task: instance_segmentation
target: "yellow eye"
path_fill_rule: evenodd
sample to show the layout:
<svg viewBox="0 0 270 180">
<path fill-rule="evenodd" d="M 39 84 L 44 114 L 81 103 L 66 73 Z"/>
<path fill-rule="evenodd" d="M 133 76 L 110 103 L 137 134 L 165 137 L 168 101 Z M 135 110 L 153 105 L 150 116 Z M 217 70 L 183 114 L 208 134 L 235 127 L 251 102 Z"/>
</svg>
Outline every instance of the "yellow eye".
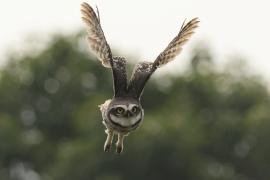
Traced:
<svg viewBox="0 0 270 180">
<path fill-rule="evenodd" d="M 138 107 L 135 106 L 131 109 L 132 113 L 136 113 L 138 111 Z"/>
<path fill-rule="evenodd" d="M 124 109 L 120 107 L 117 107 L 115 110 L 117 114 L 123 114 L 124 113 Z"/>
</svg>

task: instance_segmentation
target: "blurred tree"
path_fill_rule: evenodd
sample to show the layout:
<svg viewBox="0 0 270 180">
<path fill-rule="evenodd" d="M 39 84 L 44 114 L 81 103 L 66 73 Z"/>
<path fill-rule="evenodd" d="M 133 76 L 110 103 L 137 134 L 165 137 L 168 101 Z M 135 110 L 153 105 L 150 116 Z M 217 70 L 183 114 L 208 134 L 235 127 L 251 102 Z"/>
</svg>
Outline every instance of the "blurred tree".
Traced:
<svg viewBox="0 0 270 180">
<path fill-rule="evenodd" d="M 86 45 L 81 35 L 71 36 L 56 35 L 44 50 L 38 53 L 10 57 L 0 72 L 0 179 L 7 180 L 83 180 L 94 179 L 98 180 L 145 179 L 226 180 L 270 180 L 270 174 L 270 144 L 269 140 L 270 136 L 270 104 L 269 93 L 259 77 L 250 75 L 243 70 L 239 71 L 241 65 L 233 63 L 222 71 L 218 71 L 215 67 L 213 59 L 209 50 L 202 48 L 195 49 L 190 65 L 183 76 L 179 77 L 167 76 L 163 81 L 167 83 L 162 85 L 155 79 L 151 80 L 145 91 L 143 98 L 143 103 L 146 113 L 144 124 L 135 133 L 130 135 L 124 153 L 120 156 L 113 153 L 106 153 L 102 151 L 105 137 L 99 111 L 97 105 L 102 103 L 112 95 L 112 82 L 109 68 L 105 69 L 93 58 L 86 52 Z"/>
</svg>

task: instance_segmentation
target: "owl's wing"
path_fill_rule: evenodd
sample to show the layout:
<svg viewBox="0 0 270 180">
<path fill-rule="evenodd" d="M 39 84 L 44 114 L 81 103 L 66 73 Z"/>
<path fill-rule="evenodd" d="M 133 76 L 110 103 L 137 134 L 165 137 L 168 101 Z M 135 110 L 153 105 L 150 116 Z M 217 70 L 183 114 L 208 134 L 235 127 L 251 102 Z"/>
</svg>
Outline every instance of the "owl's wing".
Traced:
<svg viewBox="0 0 270 180">
<path fill-rule="evenodd" d="M 117 97 L 122 97 L 125 93 L 126 95 L 127 83 L 126 64 L 126 62 L 125 58 L 121 57 L 113 57 L 113 68 L 114 86 L 114 96 Z"/>
<path fill-rule="evenodd" d="M 100 23 L 99 15 L 97 16 L 92 7 L 88 4 L 84 2 L 81 6 L 82 19 L 85 23 L 87 27 L 87 31 L 88 35 L 87 39 L 88 39 L 89 46 L 92 51 L 98 58 L 102 63 L 102 65 L 108 68 L 112 67 L 111 66 L 112 56 L 111 50 L 106 40 L 102 29 Z"/>
<path fill-rule="evenodd" d="M 183 45 L 185 44 L 194 33 L 194 31 L 198 26 L 199 21 L 198 18 L 194 18 L 186 24 L 185 23 L 185 22 L 183 23 L 179 33 L 178 34 L 169 44 L 163 52 L 159 54 L 159 55 L 154 62 L 154 66 L 157 68 L 162 66 L 173 60 L 177 55 L 179 55 L 182 50 Z"/>
<path fill-rule="evenodd" d="M 159 54 L 159 55 L 153 63 L 149 62 L 146 62 L 138 63 L 134 69 L 131 77 L 128 89 L 129 93 L 134 96 L 138 98 L 141 96 L 144 87 L 147 81 L 155 70 L 163 65 L 164 65 L 171 61 L 181 52 L 183 45 L 187 42 L 194 32 L 194 31 L 198 26 L 199 21 L 198 18 L 194 18 L 186 24 L 184 22 L 181 27 L 180 31 L 177 36 L 173 39 L 165 49 L 164 51 Z"/>
<path fill-rule="evenodd" d="M 131 76 L 128 87 L 128 91 L 129 95 L 134 97 L 136 98 L 140 98 L 141 95 L 145 85 L 147 81 L 155 70 L 153 67 L 153 63 L 149 62 L 139 62 L 135 67 Z"/>
<path fill-rule="evenodd" d="M 107 42 L 102 29 L 101 27 L 99 13 L 97 9 L 97 16 L 96 14 L 92 7 L 88 4 L 84 2 L 81 6 L 82 19 L 85 23 L 87 27 L 88 39 L 89 46 L 92 51 L 98 58 L 102 63 L 103 66 L 112 69 L 114 82 L 114 92 L 115 96 L 119 96 L 118 95 L 123 93 L 127 88 L 126 67 L 126 62 L 124 58 L 117 57 L 113 57 L 112 54 L 110 47 Z"/>
</svg>

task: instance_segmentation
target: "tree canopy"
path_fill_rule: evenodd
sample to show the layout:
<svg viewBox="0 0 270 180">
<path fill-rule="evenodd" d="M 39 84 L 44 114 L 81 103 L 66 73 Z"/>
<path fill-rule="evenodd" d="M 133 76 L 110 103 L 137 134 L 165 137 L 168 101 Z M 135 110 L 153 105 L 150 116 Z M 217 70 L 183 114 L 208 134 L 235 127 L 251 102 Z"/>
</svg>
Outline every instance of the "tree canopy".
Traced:
<svg viewBox="0 0 270 180">
<path fill-rule="evenodd" d="M 22 56 L 11 55 L 0 71 L 0 179 L 13 180 L 108 180 L 168 179 L 203 180 L 269 180 L 270 176 L 270 110 L 270 99 L 267 87 L 258 76 L 248 74 L 241 63 L 233 63 L 219 71 L 209 50 L 200 48 L 195 49 L 187 69 L 181 76 L 169 75 L 151 79 L 144 92 L 142 103 L 146 113 L 144 122 L 138 130 L 128 136 L 123 154 L 103 153 L 103 144 L 106 137 L 100 113 L 97 106 L 112 97 L 112 80 L 110 70 L 103 68 L 97 60 L 89 55 L 81 45 L 81 36 L 66 36 L 58 35 L 53 37 L 48 46 L 41 51 L 33 53 L 29 52 Z"/>
</svg>

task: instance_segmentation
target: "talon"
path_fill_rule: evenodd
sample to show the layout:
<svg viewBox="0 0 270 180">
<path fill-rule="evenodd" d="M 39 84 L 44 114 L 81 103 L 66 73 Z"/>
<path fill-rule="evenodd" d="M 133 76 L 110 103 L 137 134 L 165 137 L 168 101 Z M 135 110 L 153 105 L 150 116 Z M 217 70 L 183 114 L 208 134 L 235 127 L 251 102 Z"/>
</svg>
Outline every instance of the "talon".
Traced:
<svg viewBox="0 0 270 180">
<path fill-rule="evenodd" d="M 120 152 L 121 154 L 123 150 L 123 146 L 119 145 L 117 145 L 116 148 L 116 153 L 120 154 Z"/>
<path fill-rule="evenodd" d="M 111 144 L 105 144 L 104 147 L 104 152 L 110 152 L 111 148 Z"/>
<path fill-rule="evenodd" d="M 123 150 L 123 144 L 124 136 L 126 135 L 122 134 L 119 133 L 118 136 L 118 140 L 116 144 L 116 153 L 120 154 Z"/>
</svg>

